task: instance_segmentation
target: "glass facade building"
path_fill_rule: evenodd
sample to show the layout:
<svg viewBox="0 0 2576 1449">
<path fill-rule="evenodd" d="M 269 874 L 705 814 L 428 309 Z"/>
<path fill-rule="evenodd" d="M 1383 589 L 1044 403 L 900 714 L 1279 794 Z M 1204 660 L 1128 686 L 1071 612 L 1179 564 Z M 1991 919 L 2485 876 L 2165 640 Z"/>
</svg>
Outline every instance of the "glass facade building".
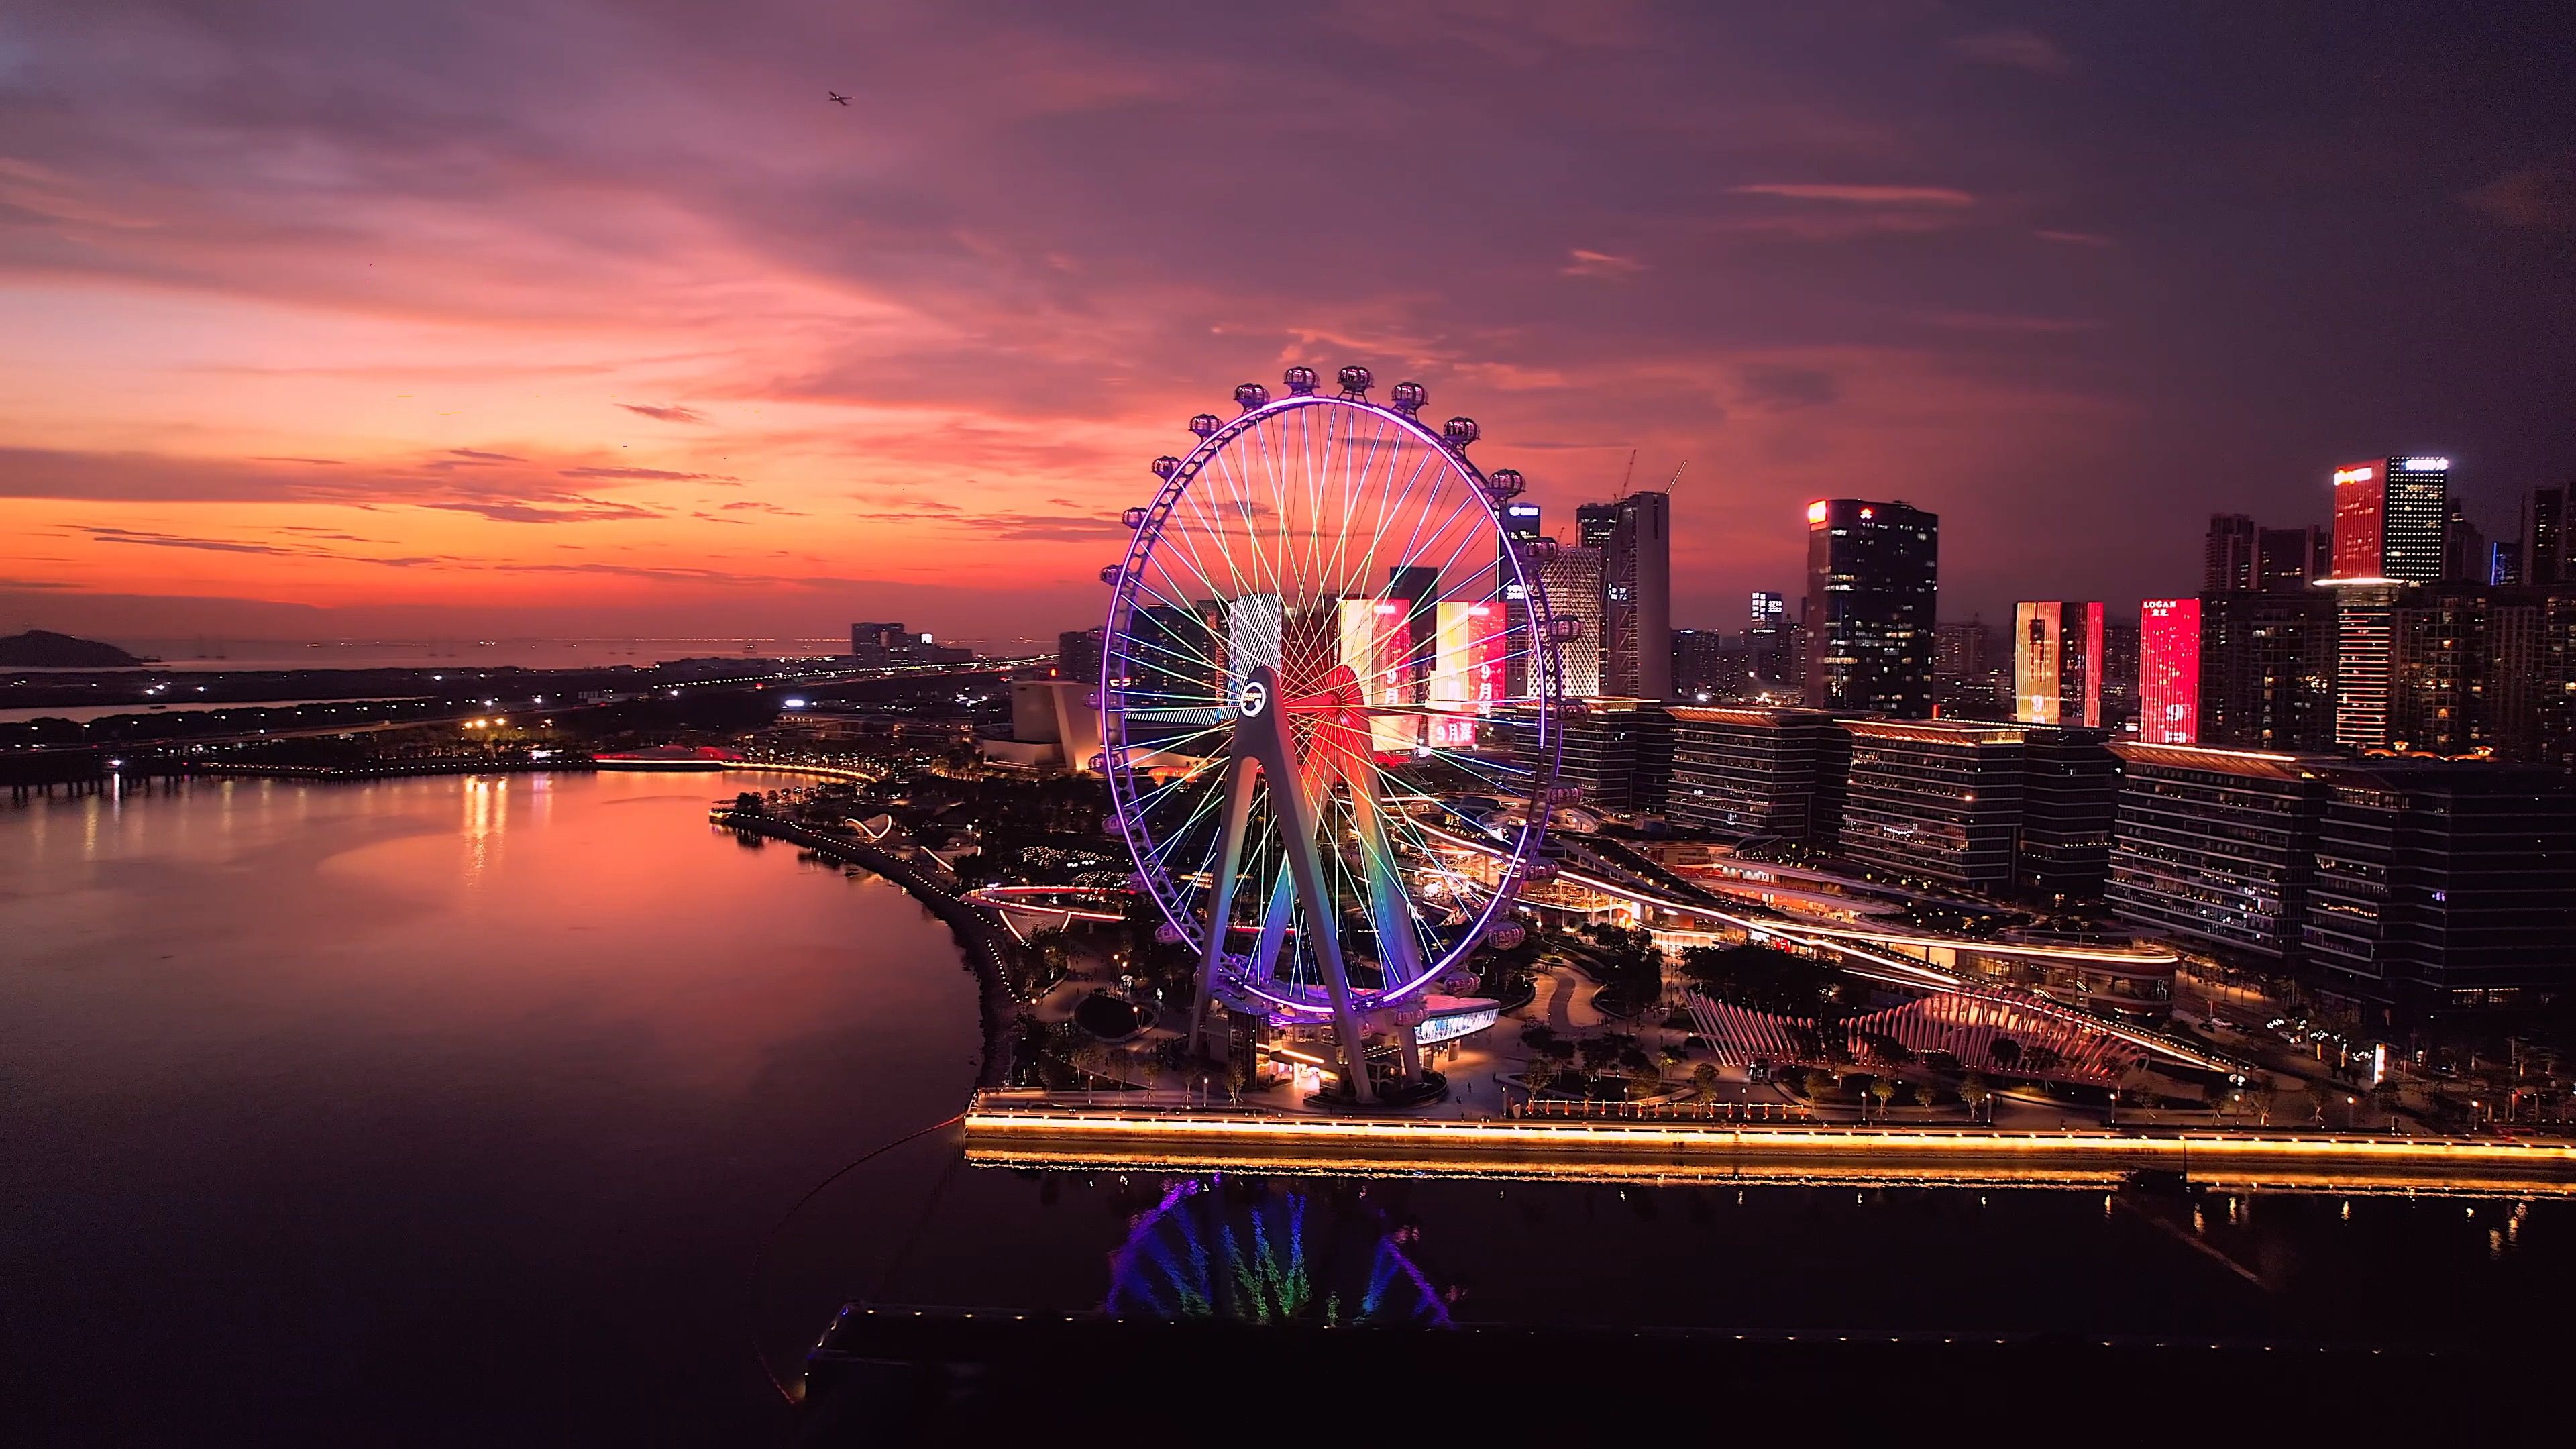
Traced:
<svg viewBox="0 0 2576 1449">
<path fill-rule="evenodd" d="M 1850 737 L 1850 754 L 1839 839 L 1843 856 L 1896 875 L 1934 880 L 1973 891 L 2002 895 L 2012 887 L 2024 792 L 2025 731 L 2016 727 L 1962 723 L 1846 720 L 1839 725 Z"/>
<path fill-rule="evenodd" d="M 2555 772 L 2528 766 L 2414 759 L 2379 759 L 2338 768 L 2324 810 L 2303 935 L 2306 957 L 2334 992 L 2371 1005 L 2429 1010 L 2523 1005 L 2576 984 L 2576 796 Z"/>
<path fill-rule="evenodd" d="M 2109 746 L 2122 768 L 2106 898 L 2115 917 L 2143 929 L 2228 953 L 2273 962 L 2287 961 L 2296 951 L 2328 785 L 2317 756 L 2124 743 Z"/>
<path fill-rule="evenodd" d="M 1677 707 L 1670 709 L 1672 762 L 1665 812 L 1676 826 L 1735 842 L 1763 835 L 1831 844 L 1821 804 L 1823 778 L 1845 767 L 1826 742 L 1842 733 L 1825 712 L 1796 709 Z"/>
<path fill-rule="evenodd" d="M 2142 602 L 2138 684 L 2138 738 L 2148 744 L 2190 745 L 2197 742 L 2199 729 L 2202 614 L 2200 599 L 2151 599 Z"/>
<path fill-rule="evenodd" d="M 1904 719 L 1925 719 L 1934 712 L 1933 672 L 1938 578 L 1938 516 L 1899 502 L 1834 499 L 1810 504 L 1806 602 L 1807 658 L 1806 706 Z"/>
</svg>

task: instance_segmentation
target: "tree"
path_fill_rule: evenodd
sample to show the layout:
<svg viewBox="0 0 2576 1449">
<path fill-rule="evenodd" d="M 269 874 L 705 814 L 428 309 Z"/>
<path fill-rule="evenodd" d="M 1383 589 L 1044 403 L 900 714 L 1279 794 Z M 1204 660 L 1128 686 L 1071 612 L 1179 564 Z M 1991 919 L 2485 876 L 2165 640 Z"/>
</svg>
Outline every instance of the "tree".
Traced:
<svg viewBox="0 0 2576 1449">
<path fill-rule="evenodd" d="M 1897 1085 L 1894 1079 L 1888 1076 L 1882 1075 L 1873 1079 L 1869 1088 L 1869 1095 L 1878 1102 L 1882 1119 L 1897 1094 Z"/>
<path fill-rule="evenodd" d="M 1720 1082 L 1720 1074 L 1716 1066 L 1703 1061 L 1693 1069 L 1691 1076 L 1693 1099 L 1704 1106 L 1713 1102 L 1717 1099 Z"/>
<path fill-rule="evenodd" d="M 1993 1099 L 1994 1092 L 1982 1076 L 1972 1073 L 1964 1078 L 1959 1088 L 1960 1096 L 1974 1114 L 1986 1109 Z M 1991 1121 L 1991 1112 L 1986 1112 L 1987 1120 Z"/>
<path fill-rule="evenodd" d="M 1554 1082 L 1556 1074 L 1556 1064 L 1547 1056 L 1536 1056 L 1528 1062 L 1523 1073 L 1524 1081 L 1533 1095 L 1543 1092 Z"/>
<path fill-rule="evenodd" d="M 2267 1072 L 2257 1072 L 2248 1084 L 2248 1092 L 2253 1098 L 2257 1107 L 2261 1125 L 2268 1126 L 2270 1113 L 2276 1104 L 2280 1093 L 2278 1082 Z"/>
<path fill-rule="evenodd" d="M 1810 1068 L 1801 1073 L 1799 1083 L 1802 1093 L 1812 1100 L 1820 1098 L 1834 1086 L 1834 1079 L 1830 1073 L 1818 1068 Z"/>
<path fill-rule="evenodd" d="M 1888 1066 L 1903 1066 L 1913 1061 L 1916 1055 L 1892 1035 L 1871 1031 L 1857 1032 L 1869 1060 Z"/>
<path fill-rule="evenodd" d="M 1997 1037 L 1988 1047 L 1988 1055 L 1997 1065 L 2007 1071 L 2013 1070 L 2021 1055 L 2020 1045 L 2010 1037 Z"/>
</svg>

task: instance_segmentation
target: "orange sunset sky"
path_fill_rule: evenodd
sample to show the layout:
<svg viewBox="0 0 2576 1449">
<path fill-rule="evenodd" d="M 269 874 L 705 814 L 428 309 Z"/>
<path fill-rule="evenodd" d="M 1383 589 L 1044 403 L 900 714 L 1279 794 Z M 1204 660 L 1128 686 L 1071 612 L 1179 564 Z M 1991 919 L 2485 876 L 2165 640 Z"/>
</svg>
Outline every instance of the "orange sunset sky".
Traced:
<svg viewBox="0 0 2576 1449">
<path fill-rule="evenodd" d="M 865 616 L 991 640 L 1090 623 L 1104 601 L 1094 578 L 1188 416 L 1290 363 L 1364 363 L 1483 423 L 1480 463 L 1522 467 L 1550 513 L 1677 469 L 1676 624 L 1739 628 L 1746 588 L 1798 589 L 1805 499 L 1833 492 L 1908 499 L 1943 513 L 1945 613 L 2008 611 L 2012 599 L 2189 592 L 2209 510 L 2321 522 L 2333 464 L 2387 451 L 2446 451 L 2486 531 L 2510 538 L 2514 495 L 2576 472 L 2576 181 L 2564 129 L 2564 17 L 2501 6 L 2480 38 L 2432 22 L 2345 35 L 2327 7 L 1834 5 L 1731 16 L 1704 6 L 404 5 L 33 4 L 0 18 L 0 623 L 136 638 L 705 632 L 824 637 Z"/>
</svg>

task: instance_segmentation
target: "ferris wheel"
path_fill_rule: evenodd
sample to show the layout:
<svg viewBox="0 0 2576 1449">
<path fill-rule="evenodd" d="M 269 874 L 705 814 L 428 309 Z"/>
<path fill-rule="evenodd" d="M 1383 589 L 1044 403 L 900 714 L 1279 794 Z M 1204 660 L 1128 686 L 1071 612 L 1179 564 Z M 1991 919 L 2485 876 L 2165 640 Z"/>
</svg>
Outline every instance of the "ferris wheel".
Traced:
<svg viewBox="0 0 2576 1449">
<path fill-rule="evenodd" d="M 1330 1027 L 1351 1097 L 1372 1101 L 1365 1044 L 1393 1040 L 1408 1078 L 1421 1073 L 1414 1033 L 1431 993 L 1472 988 L 1470 957 L 1488 939 L 1518 939 L 1510 903 L 1521 882 L 1546 872 L 1538 853 L 1557 770 L 1558 645 L 1574 626 L 1551 615 L 1539 575 L 1555 544 L 1507 525 L 1520 473 L 1481 474 L 1465 455 L 1479 428 L 1462 416 L 1435 430 L 1420 419 L 1426 390 L 1409 381 L 1374 403 L 1367 368 L 1341 368 L 1338 393 L 1322 392 L 1312 368 L 1288 369 L 1283 396 L 1251 382 L 1236 388 L 1237 417 L 1194 416 L 1189 454 L 1153 461 L 1161 485 L 1151 504 L 1125 512 L 1133 537 L 1123 562 L 1102 573 L 1114 588 L 1103 640 L 1101 764 L 1137 874 L 1165 918 L 1164 939 L 1187 944 L 1200 959 L 1193 1045 L 1216 1003 L 1290 1029 Z"/>
</svg>

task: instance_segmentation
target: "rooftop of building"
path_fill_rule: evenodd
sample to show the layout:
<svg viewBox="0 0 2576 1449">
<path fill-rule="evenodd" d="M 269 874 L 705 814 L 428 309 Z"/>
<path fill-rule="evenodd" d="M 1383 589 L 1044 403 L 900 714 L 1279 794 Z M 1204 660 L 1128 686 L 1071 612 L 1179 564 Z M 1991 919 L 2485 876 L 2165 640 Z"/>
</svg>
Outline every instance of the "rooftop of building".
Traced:
<svg viewBox="0 0 2576 1449">
<path fill-rule="evenodd" d="M 2269 778 L 2293 780 L 2315 778 L 2323 768 L 2341 762 L 2338 757 L 2267 752 L 2214 747 L 2155 744 L 2115 741 L 2108 746 L 2124 763 L 2236 775 L 2251 778 Z"/>
<path fill-rule="evenodd" d="M 2021 744 L 2028 738 L 2026 726 L 1980 721 L 1925 720 L 1915 721 L 1844 717 L 1836 720 L 1856 737 L 1947 745 Z"/>
<path fill-rule="evenodd" d="M 1762 725 L 1801 722 L 1820 722 L 1832 718 L 1830 712 L 1793 707 L 1693 705 L 1668 707 L 1668 714 L 1677 721 Z"/>
</svg>

